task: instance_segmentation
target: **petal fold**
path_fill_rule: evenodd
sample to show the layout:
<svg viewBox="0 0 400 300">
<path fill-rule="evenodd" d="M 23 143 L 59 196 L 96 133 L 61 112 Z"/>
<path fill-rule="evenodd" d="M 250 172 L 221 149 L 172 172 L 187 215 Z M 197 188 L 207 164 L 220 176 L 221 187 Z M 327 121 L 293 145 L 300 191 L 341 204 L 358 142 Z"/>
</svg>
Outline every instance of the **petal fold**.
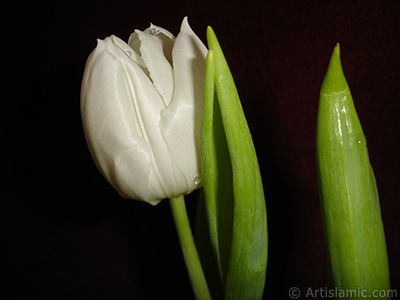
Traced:
<svg viewBox="0 0 400 300">
<path fill-rule="evenodd" d="M 201 177 L 200 148 L 200 135 L 202 112 L 202 104 L 204 77 L 205 59 L 207 53 L 207 49 L 201 41 L 191 29 L 186 17 L 182 23 L 180 32 L 176 39 L 172 53 L 174 73 L 175 89 L 174 95 L 170 106 L 162 111 L 160 126 L 163 136 L 178 166 L 184 173 L 190 192 L 202 185 L 194 178 Z"/>
<path fill-rule="evenodd" d="M 165 108 L 171 103 L 174 90 L 174 86 L 173 69 L 164 52 L 164 44 L 167 44 L 167 48 L 171 46 L 167 41 L 171 39 L 167 35 L 161 34 L 164 38 L 162 39 L 158 37 L 161 32 L 159 28 L 154 26 L 147 31 L 136 30 L 131 36 L 128 43 L 131 44 L 133 49 L 139 49 L 141 57 L 149 73 L 150 78 L 153 82 L 154 86 L 164 101 Z M 170 51 L 166 49 L 167 54 Z M 147 32 L 151 32 L 152 32 L 153 29 L 153 34 Z"/>
</svg>

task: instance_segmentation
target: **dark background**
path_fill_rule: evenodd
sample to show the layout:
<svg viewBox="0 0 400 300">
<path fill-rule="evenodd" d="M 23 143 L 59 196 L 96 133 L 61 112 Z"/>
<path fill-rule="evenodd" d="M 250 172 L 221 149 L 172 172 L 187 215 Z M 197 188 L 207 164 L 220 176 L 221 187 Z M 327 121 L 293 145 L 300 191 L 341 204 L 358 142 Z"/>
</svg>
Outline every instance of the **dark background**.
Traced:
<svg viewBox="0 0 400 300">
<path fill-rule="evenodd" d="M 114 34 L 126 40 L 135 28 L 144 29 L 152 22 L 177 34 L 183 17 L 188 16 L 191 27 L 205 43 L 206 26 L 211 25 L 217 34 L 235 79 L 257 150 L 265 188 L 269 229 L 269 255 L 265 299 L 286 299 L 290 287 L 297 286 L 305 294 L 308 287 L 318 289 L 326 287 L 326 269 L 314 157 L 315 128 L 319 91 L 334 45 L 340 41 L 343 66 L 368 143 L 371 162 L 377 179 L 390 264 L 392 288 L 400 292 L 400 178 L 399 112 L 400 108 L 400 1 L 225 1 L 177 1 L 115 1 L 61 1 L 6 4 L 3 8 L 2 51 L 4 80 L 1 107 L 2 178 L 0 219 L 3 254 L 1 272 L 6 276 L 5 287 L 0 290 L 3 299 L 29 299 L 36 297 L 47 299 L 193 299 L 167 200 L 155 207 L 135 201 L 121 199 L 98 172 L 88 152 L 82 131 L 79 107 L 80 85 L 86 59 L 96 45 L 96 40 Z M 194 213 L 196 194 L 188 198 L 189 211 Z"/>
</svg>

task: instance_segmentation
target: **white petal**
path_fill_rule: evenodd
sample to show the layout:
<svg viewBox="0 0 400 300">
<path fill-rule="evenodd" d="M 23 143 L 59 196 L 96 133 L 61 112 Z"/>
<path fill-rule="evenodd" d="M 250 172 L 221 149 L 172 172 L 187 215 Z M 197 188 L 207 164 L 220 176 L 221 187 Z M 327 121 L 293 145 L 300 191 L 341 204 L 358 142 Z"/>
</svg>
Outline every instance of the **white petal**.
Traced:
<svg viewBox="0 0 400 300">
<path fill-rule="evenodd" d="M 138 50 L 134 49 L 124 42 L 124 41 L 113 35 L 109 38 L 111 38 L 113 43 L 119 48 L 123 51 L 129 56 L 138 64 L 143 68 L 146 69 L 146 66 L 141 56 L 140 57 L 140 53 Z"/>
<path fill-rule="evenodd" d="M 148 33 L 137 30 L 131 35 L 129 42 L 132 48 L 136 49 L 139 48 L 140 53 L 145 65 L 149 72 L 149 75 L 153 82 L 154 86 L 161 96 L 164 101 L 165 107 L 166 107 L 170 104 L 174 90 L 174 83 L 172 66 L 164 54 L 163 44 L 162 40 Z"/>
<path fill-rule="evenodd" d="M 197 176 L 201 176 L 200 149 L 200 137 L 201 115 L 203 90 L 205 59 L 208 50 L 201 41 L 190 28 L 186 17 L 182 23 L 180 32 L 176 39 L 173 50 L 173 62 L 175 85 L 175 92 L 170 106 L 162 111 L 162 118 L 160 124 L 162 133 L 177 164 L 184 173 L 190 192 L 202 185 L 195 184 L 194 180 Z"/>
<path fill-rule="evenodd" d="M 175 40 L 175 36 L 167 30 L 161 27 L 151 24 L 151 26 L 145 30 L 144 31 L 145 33 L 154 35 L 161 43 L 163 47 L 164 54 L 171 65 L 172 65 L 172 51 Z"/>
<path fill-rule="evenodd" d="M 149 180 L 151 176 L 152 156 L 151 146 L 147 132 L 159 126 L 153 123 L 159 120 L 159 112 L 164 106 L 159 96 L 154 90 L 151 83 L 140 67 L 113 42 L 117 37 L 112 37 L 98 42 L 98 46 L 89 58 L 86 66 L 82 85 L 81 104 L 81 112 L 85 134 L 89 148 L 97 166 L 109 182 L 122 194 L 130 198 L 146 201 L 155 204 L 164 197 L 156 198 L 149 196 L 148 188 L 150 184 Z M 143 95 L 147 98 L 142 101 Z"/>
</svg>

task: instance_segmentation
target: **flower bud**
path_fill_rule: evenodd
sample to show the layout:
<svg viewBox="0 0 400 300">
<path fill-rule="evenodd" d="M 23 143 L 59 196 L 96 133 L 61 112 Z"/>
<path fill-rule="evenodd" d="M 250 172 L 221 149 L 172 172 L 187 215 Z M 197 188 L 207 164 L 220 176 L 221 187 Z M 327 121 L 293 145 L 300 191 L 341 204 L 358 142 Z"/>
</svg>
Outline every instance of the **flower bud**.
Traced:
<svg viewBox="0 0 400 300">
<path fill-rule="evenodd" d="M 160 27 L 153 25 L 144 31 L 135 30 L 127 43 L 113 35 L 103 40 L 99 40 L 96 48 L 89 57 L 84 72 L 81 93 L 81 112 L 84 132 L 90 152 L 99 170 L 112 186 L 124 197 L 148 202 L 154 205 L 163 199 L 189 193 L 195 189 L 201 187 L 200 136 L 204 66 L 207 49 L 191 29 L 185 17 L 179 35 L 175 38 L 171 33 Z"/>
</svg>

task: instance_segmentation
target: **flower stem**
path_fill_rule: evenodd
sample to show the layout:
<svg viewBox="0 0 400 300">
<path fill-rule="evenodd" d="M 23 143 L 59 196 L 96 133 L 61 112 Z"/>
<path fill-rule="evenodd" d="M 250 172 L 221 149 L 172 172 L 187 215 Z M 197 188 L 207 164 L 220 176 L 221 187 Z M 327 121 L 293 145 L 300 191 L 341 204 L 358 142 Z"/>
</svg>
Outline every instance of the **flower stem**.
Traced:
<svg viewBox="0 0 400 300">
<path fill-rule="evenodd" d="M 206 300 L 211 299 L 207 284 L 199 258 L 192 234 L 185 204 L 184 195 L 169 199 L 171 208 L 182 250 L 184 258 L 194 292 L 195 296 L 197 300 Z"/>
</svg>

